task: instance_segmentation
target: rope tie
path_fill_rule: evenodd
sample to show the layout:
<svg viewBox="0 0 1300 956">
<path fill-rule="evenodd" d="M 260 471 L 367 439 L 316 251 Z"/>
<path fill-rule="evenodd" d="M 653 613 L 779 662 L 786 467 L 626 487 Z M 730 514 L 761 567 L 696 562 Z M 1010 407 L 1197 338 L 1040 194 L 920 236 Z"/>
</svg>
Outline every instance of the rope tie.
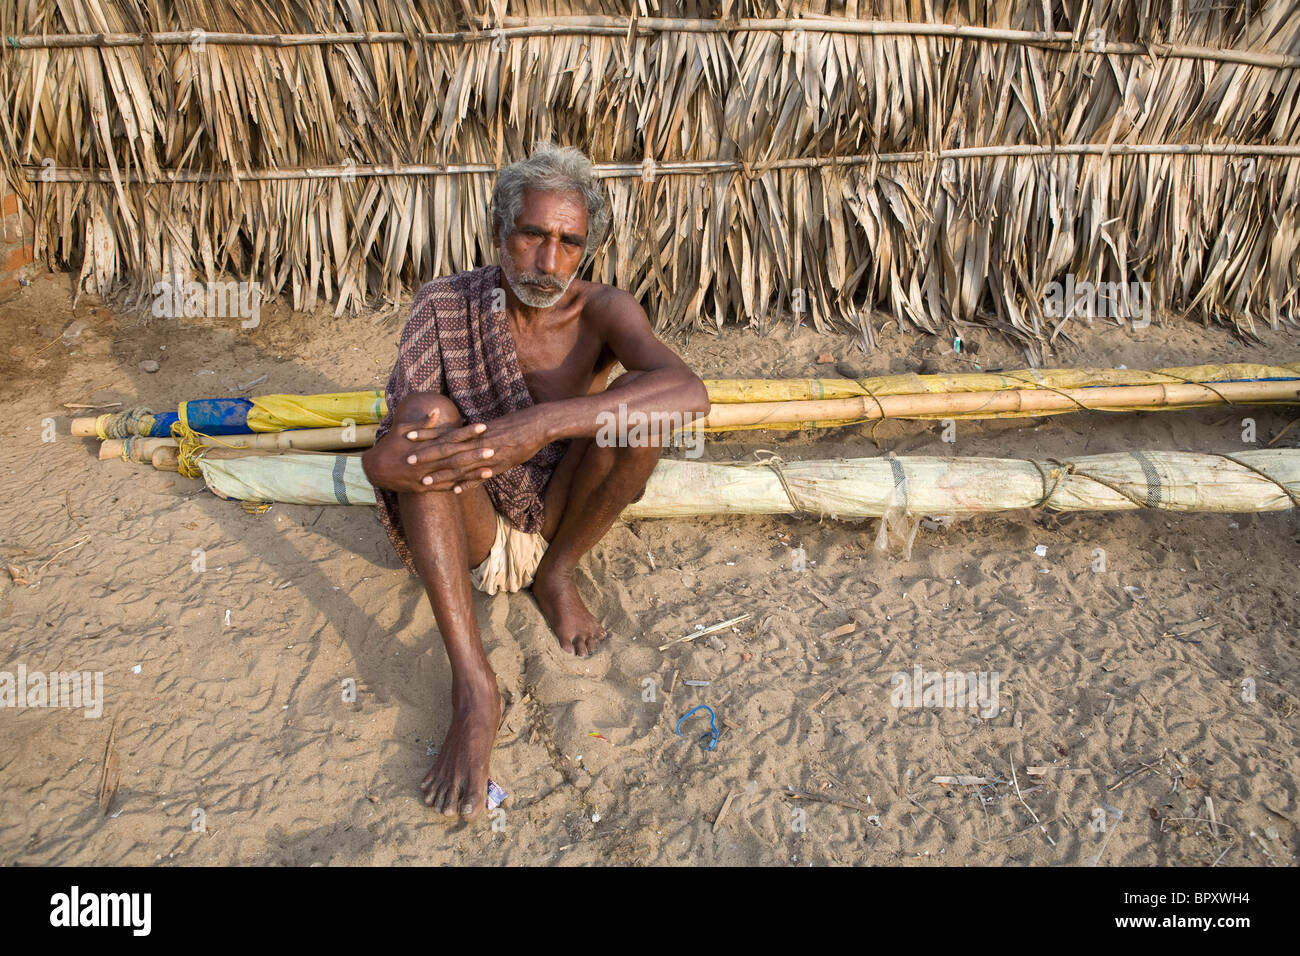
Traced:
<svg viewBox="0 0 1300 956">
<path fill-rule="evenodd" d="M 879 450 L 881 446 L 876 436 L 876 430 L 884 421 L 888 417 L 879 399 L 866 383 L 868 379 L 857 379 L 857 383 L 867 394 L 875 404 L 879 415 L 873 422 L 869 436 L 872 442 Z M 865 418 L 850 424 L 858 424 L 872 419 Z"/>
<path fill-rule="evenodd" d="M 181 402 L 178 408 L 178 420 L 171 426 L 171 435 L 178 441 L 178 470 L 181 475 L 190 478 L 201 478 L 202 474 L 197 462 L 209 446 L 220 445 L 230 448 L 238 447 L 217 437 L 199 432 L 188 425 L 187 402 Z"/>
<path fill-rule="evenodd" d="M 1057 466 L 1054 470 L 1056 476 L 1051 488 L 1047 488 L 1048 476 L 1039 461 L 1030 459 L 1030 463 L 1038 470 L 1042 482 L 1043 494 L 1039 501 L 1032 508 L 1044 508 L 1055 494 L 1066 477 L 1074 473 L 1074 463 L 1063 463 L 1055 459 L 1047 459 L 1048 463 Z"/>
<path fill-rule="evenodd" d="M 136 407 L 116 413 L 108 413 L 97 416 L 95 426 L 97 435 L 101 440 L 110 439 L 126 439 L 133 435 L 148 435 L 152 430 L 156 414 L 148 407 Z"/>
<path fill-rule="evenodd" d="M 1147 502 L 1140 499 L 1107 480 L 1086 472 L 1073 470 L 1077 463 L 1071 463 L 1072 473 L 1097 483 L 1111 490 L 1120 496 L 1130 501 L 1138 507 L 1144 509 L 1151 507 Z"/>
<path fill-rule="evenodd" d="M 1039 389 L 1051 391 L 1063 396 L 1073 402 L 1077 406 L 1079 410 L 1098 410 L 1090 408 L 1062 390 L 1049 385 L 1031 380 L 1026 380 L 1007 373 L 1003 373 L 1005 377 L 1009 378 L 1013 381 L 1028 385 L 1035 389 Z"/>
<path fill-rule="evenodd" d="M 1227 398 L 1209 383 L 1193 381 L 1162 371 L 1157 373 L 1186 384 L 1199 385 L 1206 388 L 1218 396 L 1221 401 L 1230 406 L 1236 406 L 1239 404 Z"/>
<path fill-rule="evenodd" d="M 759 450 L 754 452 L 759 464 L 768 468 L 775 474 L 783 489 L 793 509 L 794 517 L 805 518 L 816 517 L 820 520 L 826 514 L 819 506 L 816 515 L 809 509 L 805 507 L 791 486 L 785 473 L 785 462 L 777 453 L 767 450 Z M 766 458 L 757 457 L 765 454 Z"/>
</svg>

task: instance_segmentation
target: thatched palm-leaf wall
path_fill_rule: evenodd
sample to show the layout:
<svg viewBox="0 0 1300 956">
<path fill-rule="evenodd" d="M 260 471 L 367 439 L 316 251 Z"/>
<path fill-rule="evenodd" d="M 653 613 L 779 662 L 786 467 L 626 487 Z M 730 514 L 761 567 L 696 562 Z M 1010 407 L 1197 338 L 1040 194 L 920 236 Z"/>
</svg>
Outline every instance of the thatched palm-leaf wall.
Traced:
<svg viewBox="0 0 1300 956">
<path fill-rule="evenodd" d="M 595 3 L 272 0 L 227 5 L 196 0 L 20 0 L 4 5 L 0 154 L 8 181 L 36 211 L 38 255 L 80 269 L 86 285 L 103 289 L 124 278 L 146 291 L 158 277 L 237 275 L 309 308 L 323 295 L 342 312 L 489 259 L 487 203 L 493 171 L 545 136 L 586 149 L 607 175 L 617 223 L 591 274 L 638 294 L 662 329 L 775 319 L 801 307 L 819 328 L 846 323 L 872 341 L 872 307 L 929 331 L 949 333 L 954 320 L 994 325 L 1034 350 L 1081 319 L 1049 319 L 1040 308 L 1046 284 L 1070 271 L 1078 281 L 1149 281 L 1157 307 L 1235 323 L 1243 331 L 1297 320 L 1300 264 L 1300 1 L 1280 0 L 1242 5 L 1144 0 L 865 0 L 855 2 Z"/>
</svg>

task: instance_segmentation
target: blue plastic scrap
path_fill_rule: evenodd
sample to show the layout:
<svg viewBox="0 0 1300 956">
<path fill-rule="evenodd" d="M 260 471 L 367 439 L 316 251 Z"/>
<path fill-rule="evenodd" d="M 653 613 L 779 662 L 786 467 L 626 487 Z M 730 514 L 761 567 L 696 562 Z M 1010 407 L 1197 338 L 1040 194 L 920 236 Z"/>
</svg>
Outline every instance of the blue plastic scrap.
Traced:
<svg viewBox="0 0 1300 956">
<path fill-rule="evenodd" d="M 684 714 L 677 722 L 675 733 L 681 737 L 681 726 L 686 720 L 699 711 L 703 710 L 708 712 L 710 721 L 710 730 L 701 736 L 700 741 L 707 751 L 713 751 L 716 747 L 719 736 L 715 715 L 711 707 L 702 703 Z"/>
</svg>

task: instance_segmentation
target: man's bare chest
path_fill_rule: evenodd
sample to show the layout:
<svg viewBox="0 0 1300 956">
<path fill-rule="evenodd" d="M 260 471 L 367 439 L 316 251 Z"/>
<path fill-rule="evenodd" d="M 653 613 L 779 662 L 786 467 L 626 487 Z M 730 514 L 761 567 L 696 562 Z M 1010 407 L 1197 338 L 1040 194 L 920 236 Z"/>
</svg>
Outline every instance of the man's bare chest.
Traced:
<svg viewBox="0 0 1300 956">
<path fill-rule="evenodd" d="M 534 402 L 538 404 L 581 396 L 590 393 L 596 376 L 598 361 L 601 357 L 602 347 L 597 337 L 582 331 L 580 322 L 575 321 L 556 328 L 528 330 L 512 327 L 520 370 Z"/>
</svg>

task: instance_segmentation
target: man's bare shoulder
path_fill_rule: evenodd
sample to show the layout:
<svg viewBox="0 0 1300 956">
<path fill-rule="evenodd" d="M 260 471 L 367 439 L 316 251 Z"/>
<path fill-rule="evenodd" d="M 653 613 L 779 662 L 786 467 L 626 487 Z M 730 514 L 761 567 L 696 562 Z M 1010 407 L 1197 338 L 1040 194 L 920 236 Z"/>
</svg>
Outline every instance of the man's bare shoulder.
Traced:
<svg viewBox="0 0 1300 956">
<path fill-rule="evenodd" d="M 633 295 L 615 286 L 593 282 L 585 282 L 581 291 L 582 301 L 583 317 L 603 325 L 611 322 L 648 321 L 644 310 Z"/>
</svg>

